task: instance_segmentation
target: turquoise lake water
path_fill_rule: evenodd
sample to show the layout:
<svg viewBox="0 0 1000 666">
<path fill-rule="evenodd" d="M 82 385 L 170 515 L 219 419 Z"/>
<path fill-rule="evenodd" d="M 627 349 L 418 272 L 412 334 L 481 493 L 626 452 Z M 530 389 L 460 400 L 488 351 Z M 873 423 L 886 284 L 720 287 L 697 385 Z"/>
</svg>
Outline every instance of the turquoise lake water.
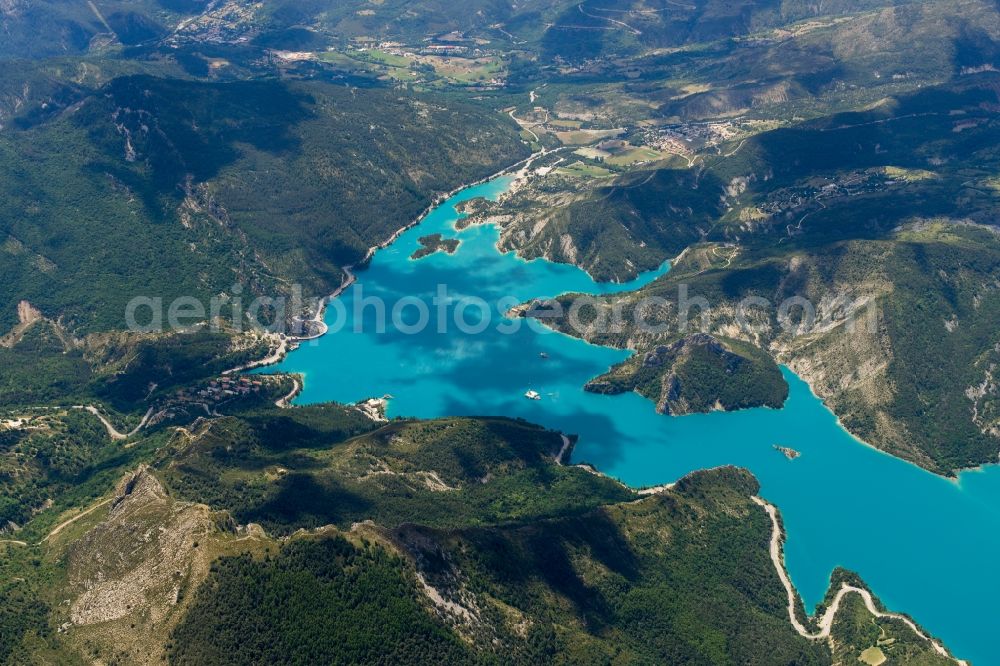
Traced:
<svg viewBox="0 0 1000 666">
<path fill-rule="evenodd" d="M 521 418 L 581 436 L 572 460 L 587 463 L 635 487 L 670 482 L 694 470 L 729 464 L 748 467 L 762 483 L 761 495 L 780 507 L 787 530 L 786 559 L 790 574 L 810 610 L 824 595 L 832 569 L 840 565 L 859 573 L 891 610 L 906 611 L 963 658 L 980 665 L 1000 663 L 1000 640 L 995 632 L 1000 594 L 1000 467 L 964 473 L 956 483 L 869 448 L 846 433 L 804 382 L 785 369 L 791 392 L 785 408 L 671 417 L 657 414 L 652 403 L 634 394 L 611 397 L 584 393 L 583 383 L 629 356 L 627 352 L 593 346 L 524 321 L 509 322 L 493 311 L 489 327 L 481 333 L 459 331 L 453 323 L 440 333 L 436 324 L 437 310 L 444 307 L 450 318 L 461 299 L 475 295 L 490 303 L 509 296 L 501 311 L 517 302 L 569 292 L 604 293 L 634 289 L 666 272 L 666 266 L 625 285 L 599 284 L 578 268 L 539 260 L 527 262 L 494 249 L 499 233 L 492 225 L 454 231 L 455 203 L 475 197 L 496 197 L 509 186 L 509 178 L 467 189 L 433 211 L 422 223 L 376 254 L 369 268 L 358 273 L 360 293 L 350 289 L 327 311 L 326 320 L 335 330 L 339 319 L 346 327 L 302 346 L 273 370 L 305 374 L 305 387 L 297 403 L 350 402 L 391 393 L 390 416 L 501 415 Z M 400 311 L 400 326 L 376 332 L 377 309 L 368 305 L 359 320 L 352 315 L 360 298 L 384 298 L 390 311 L 399 298 L 415 296 L 425 302 L 432 322 L 422 333 L 407 334 L 421 316 L 412 302 Z M 434 232 L 463 241 L 454 255 L 438 253 L 417 261 L 409 259 L 420 237 Z M 463 320 L 472 325 L 485 323 L 478 307 L 468 306 Z M 791 462 L 772 447 L 778 443 L 803 453 Z M 452 299 L 440 307 L 431 301 L 443 283 Z M 526 400 L 527 390 L 540 392 L 541 401 Z M 516 332 L 498 332 L 497 325 L 519 326 Z"/>
</svg>

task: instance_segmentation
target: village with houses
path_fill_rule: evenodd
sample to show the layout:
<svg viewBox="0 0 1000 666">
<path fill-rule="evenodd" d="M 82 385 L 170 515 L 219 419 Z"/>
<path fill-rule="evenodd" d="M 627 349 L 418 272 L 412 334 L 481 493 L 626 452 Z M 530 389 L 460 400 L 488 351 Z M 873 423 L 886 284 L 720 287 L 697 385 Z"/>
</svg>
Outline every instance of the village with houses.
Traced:
<svg viewBox="0 0 1000 666">
<path fill-rule="evenodd" d="M 216 379 L 210 380 L 206 386 L 202 388 L 195 387 L 179 390 L 174 396 L 179 400 L 209 400 L 215 402 L 220 402 L 239 397 L 243 397 L 260 393 L 264 382 L 246 376 L 234 377 L 223 376 Z"/>
</svg>

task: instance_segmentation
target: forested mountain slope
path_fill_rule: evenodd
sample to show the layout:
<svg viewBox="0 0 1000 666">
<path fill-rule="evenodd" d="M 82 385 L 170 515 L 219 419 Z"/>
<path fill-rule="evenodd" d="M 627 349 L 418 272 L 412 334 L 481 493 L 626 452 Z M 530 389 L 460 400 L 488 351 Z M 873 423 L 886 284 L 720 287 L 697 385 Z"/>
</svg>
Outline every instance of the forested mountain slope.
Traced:
<svg viewBox="0 0 1000 666">
<path fill-rule="evenodd" d="M 341 266 L 361 260 L 368 249 L 413 220 L 435 195 L 492 173 L 528 154 L 515 132 L 496 115 L 472 106 L 378 89 L 351 89 L 317 82 L 283 83 L 279 81 L 203 83 L 140 76 L 116 79 L 83 98 L 57 117 L 0 132 L 1 169 L 0 228 L 4 241 L 0 262 L 4 324 L 13 324 L 15 303 L 26 300 L 80 332 L 123 327 L 126 301 L 138 295 L 209 297 L 242 282 L 256 292 L 285 293 L 289 283 L 300 282 L 310 296 L 324 295 L 341 283 Z"/>
<path fill-rule="evenodd" d="M 695 474 L 646 498 L 583 468 L 557 466 L 551 457 L 559 435 L 517 421 L 456 419 L 394 423 L 379 429 L 350 409 L 320 406 L 293 410 L 259 409 L 202 422 L 159 441 L 151 466 L 130 467 L 112 493 L 32 531 L 31 545 L 6 544 L 2 654 L 58 661 L 95 658 L 140 663 L 245 663 L 256 660 L 325 662 L 476 663 L 604 662 L 609 659 L 679 663 L 772 663 L 831 664 L 833 651 L 867 650 L 874 640 L 857 628 L 837 632 L 832 643 L 801 638 L 789 623 L 785 592 L 767 548 L 773 532 L 769 516 L 751 498 L 759 488 L 748 472 L 729 468 Z M 285 540 L 233 513 L 268 495 L 273 525 Z M 884 649 L 934 654 L 927 642 L 900 634 L 901 645 Z M 131 455 L 141 460 L 151 448 L 141 442 Z M 354 512 L 374 518 L 360 523 Z"/>
<path fill-rule="evenodd" d="M 624 328 L 574 332 L 601 342 L 647 349 L 678 337 L 677 308 L 680 285 L 711 303 L 710 331 L 762 345 L 805 377 L 854 433 L 878 446 L 941 473 L 994 460 L 1000 448 L 995 419 L 992 351 L 998 340 L 989 322 L 996 318 L 995 285 L 1000 259 L 995 213 L 1000 200 L 992 183 L 996 169 L 998 82 L 991 73 L 887 101 L 870 110 L 837 115 L 762 134 L 739 143 L 728 157 L 706 157 L 697 167 L 632 173 L 606 184 L 560 213 L 525 248 L 542 246 L 559 259 L 559 248 L 577 247 L 576 262 L 592 257 L 595 272 L 627 264 L 642 268 L 653 244 L 676 236 L 655 231 L 674 224 L 675 207 L 659 208 L 665 186 L 688 190 L 689 195 L 724 202 L 714 219 L 697 205 L 688 238 L 653 255 L 654 262 L 687 248 L 669 275 L 624 300 L 635 304 L 650 296 L 663 297 L 675 307 L 654 313 L 653 322 L 674 324 L 668 334 L 648 335 L 628 322 Z M 778 306 L 790 297 L 806 297 L 817 310 L 817 324 L 810 330 L 791 330 L 778 319 Z M 627 242 L 616 232 L 574 223 L 610 206 L 626 224 Z M 738 303 L 749 297 L 765 298 L 773 307 L 754 312 L 756 328 L 737 326 Z M 856 304 L 868 318 L 865 325 L 847 326 L 843 303 Z M 510 223 L 516 230 L 531 219 L 514 199 Z M 522 236 L 512 229 L 505 233 L 514 245 Z M 543 241 L 565 233 L 572 242 Z"/>
<path fill-rule="evenodd" d="M 604 49 L 632 46 L 657 47 L 738 36 L 754 30 L 820 15 L 832 15 L 866 10 L 889 4 L 878 0 L 841 0 L 818 7 L 807 2 L 724 2 L 717 0 L 696 0 L 690 3 L 630 0 L 626 2 L 547 0 L 512 2 L 505 0 L 475 0 L 458 6 L 437 0 L 389 0 L 385 2 L 289 2 L 285 0 L 257 3 L 235 0 L 225 3 L 196 0 L 147 0 L 139 3 L 110 0 L 71 4 L 48 1 L 7 0 L 0 8 L 0 26 L 8 36 L 0 55 L 51 56 L 202 36 L 219 41 L 304 28 L 340 38 L 364 35 L 392 39 L 408 39 L 457 31 L 495 38 L 513 34 L 519 39 L 538 40 L 546 55 L 568 58 L 601 55 Z M 32 34 L 47 34 L 46 40 L 29 40 Z M 630 22 L 614 23 L 626 14 Z M 614 28 L 624 27 L 624 40 Z"/>
<path fill-rule="evenodd" d="M 616 327 L 566 332 L 638 353 L 587 385 L 598 392 L 638 391 L 669 414 L 782 405 L 788 390 L 776 364 L 785 362 L 808 381 L 849 430 L 876 446 L 942 474 L 996 459 L 1000 449 L 998 173 L 1000 6 L 987 0 L 471 0 L 459 4 L 438 0 L 0 0 L 0 661 L 16 663 L 614 663 L 826 664 L 887 657 L 890 663 L 952 663 L 908 624 L 873 613 L 856 593 L 844 598 L 829 639 L 809 640 L 790 623 L 785 591 L 769 553 L 773 527 L 748 472 L 727 468 L 696 474 L 646 495 L 586 468 L 566 466 L 573 439 L 521 421 L 498 418 L 378 421 L 370 404 L 286 408 L 303 378 L 224 373 L 288 351 L 289 339 L 231 328 L 152 334 L 122 331 L 126 303 L 137 296 L 220 298 L 236 321 L 253 295 L 284 296 L 301 283 L 308 298 L 328 295 L 367 251 L 416 218 L 437 195 L 492 174 L 544 149 L 501 202 L 471 202 L 469 221 L 499 224 L 502 249 L 579 265 L 601 280 L 626 281 L 671 259 L 672 271 L 643 289 L 599 301 L 608 310 L 656 296 L 668 305 L 642 314 L 668 331 L 649 334 L 631 317 Z M 818 326 L 795 330 L 773 310 L 754 309 L 749 330 L 738 322 L 738 304 L 749 296 L 779 302 L 801 296 L 818 305 Z M 708 336 L 678 329 L 680 286 L 710 302 Z M 864 587 L 854 576 L 835 572 L 829 603 L 841 583 Z M 859 326 L 843 318 L 856 305 Z"/>
</svg>

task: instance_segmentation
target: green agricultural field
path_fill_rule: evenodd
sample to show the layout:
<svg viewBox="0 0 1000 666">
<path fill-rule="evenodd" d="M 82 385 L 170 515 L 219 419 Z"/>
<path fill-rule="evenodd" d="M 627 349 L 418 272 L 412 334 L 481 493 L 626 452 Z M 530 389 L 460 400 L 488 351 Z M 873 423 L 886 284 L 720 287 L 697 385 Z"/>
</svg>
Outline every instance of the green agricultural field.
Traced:
<svg viewBox="0 0 1000 666">
<path fill-rule="evenodd" d="M 398 68 L 404 68 L 408 67 L 411 61 L 402 56 L 389 53 L 375 49 L 368 49 L 370 50 L 351 52 L 350 55 L 355 58 L 366 61 L 371 61 L 386 66 Z"/>
<path fill-rule="evenodd" d="M 604 159 L 609 164 L 617 166 L 629 166 L 641 162 L 655 162 L 670 156 L 653 149 L 642 147 L 635 147 L 620 153 L 614 154 Z"/>
<path fill-rule="evenodd" d="M 573 130 L 578 129 L 582 126 L 582 122 L 577 120 L 554 119 L 549 121 L 547 125 L 563 130 Z"/>
<path fill-rule="evenodd" d="M 564 145 L 588 145 L 603 139 L 619 136 L 623 131 L 619 129 L 598 130 L 596 129 L 580 129 L 581 130 L 555 132 L 557 137 Z"/>
<path fill-rule="evenodd" d="M 577 161 L 567 166 L 558 168 L 556 172 L 565 175 L 572 177 L 589 178 L 605 178 L 614 174 L 611 171 L 602 167 L 593 164 L 589 164 L 581 161 Z"/>
</svg>

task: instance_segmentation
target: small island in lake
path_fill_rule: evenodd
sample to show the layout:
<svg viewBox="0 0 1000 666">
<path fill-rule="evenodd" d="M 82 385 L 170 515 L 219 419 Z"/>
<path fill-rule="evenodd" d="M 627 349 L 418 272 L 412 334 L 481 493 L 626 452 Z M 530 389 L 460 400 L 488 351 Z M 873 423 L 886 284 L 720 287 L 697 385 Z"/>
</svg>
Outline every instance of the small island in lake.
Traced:
<svg viewBox="0 0 1000 666">
<path fill-rule="evenodd" d="M 778 451 L 784 455 L 790 460 L 794 460 L 802 455 L 800 452 L 796 450 L 791 448 L 778 445 L 774 445 L 774 449 Z"/>
<path fill-rule="evenodd" d="M 419 248 L 409 257 L 414 260 L 420 259 L 437 252 L 442 251 L 452 254 L 456 251 L 462 241 L 451 238 L 445 238 L 439 233 L 421 237 L 417 241 L 424 247 Z"/>
</svg>

